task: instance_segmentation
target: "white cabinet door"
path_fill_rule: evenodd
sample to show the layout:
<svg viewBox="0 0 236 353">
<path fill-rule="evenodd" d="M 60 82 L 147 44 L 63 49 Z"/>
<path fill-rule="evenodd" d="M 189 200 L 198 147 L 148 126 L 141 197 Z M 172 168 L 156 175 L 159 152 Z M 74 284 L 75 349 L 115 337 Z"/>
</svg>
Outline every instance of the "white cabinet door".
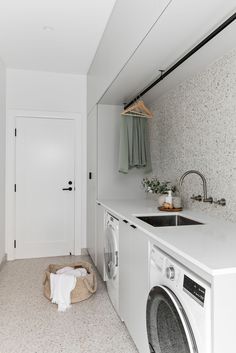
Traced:
<svg viewBox="0 0 236 353">
<path fill-rule="evenodd" d="M 132 237 L 132 232 L 128 224 L 124 223 L 126 220 L 120 221 L 119 234 L 119 285 L 120 291 L 119 289 L 120 311 L 120 315 L 123 321 L 127 324 L 130 320 L 130 316 L 132 316 L 130 305 L 131 297 L 132 297 L 131 288 L 131 248 L 132 242 L 131 235 Z"/>
<path fill-rule="evenodd" d="M 120 275 L 120 304 L 121 316 L 125 323 L 140 353 L 149 353 L 148 343 L 146 329 L 146 305 L 148 294 L 148 241 L 144 233 L 133 227 L 129 224 L 122 221 L 120 227 L 120 263 L 119 267 Z"/>
<path fill-rule="evenodd" d="M 96 265 L 96 226 L 95 211 L 96 207 L 97 187 L 97 181 L 96 177 L 97 167 L 97 108 L 96 106 L 88 117 L 87 126 L 87 188 L 87 245 L 88 251 L 91 257 Z"/>
<path fill-rule="evenodd" d="M 97 203 L 96 208 L 96 252 L 97 264 L 97 268 L 103 280 L 105 280 L 104 255 L 104 243 L 105 223 L 105 210 L 103 206 L 99 203 Z"/>
<path fill-rule="evenodd" d="M 149 348 L 146 330 L 146 305 L 149 291 L 148 284 L 148 240 L 145 234 L 137 229 L 131 229 L 131 271 L 131 285 L 132 289 L 130 290 L 131 294 L 131 299 L 130 304 L 132 313 L 131 317 L 131 321 L 129 323 L 129 330 L 132 337 L 140 353 L 149 353 Z"/>
</svg>

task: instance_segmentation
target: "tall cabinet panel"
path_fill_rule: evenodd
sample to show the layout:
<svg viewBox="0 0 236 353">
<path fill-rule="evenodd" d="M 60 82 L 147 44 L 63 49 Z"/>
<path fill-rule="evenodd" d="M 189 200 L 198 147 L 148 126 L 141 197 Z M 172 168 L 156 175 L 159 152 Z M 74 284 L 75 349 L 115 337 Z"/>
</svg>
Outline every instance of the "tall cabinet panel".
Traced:
<svg viewBox="0 0 236 353">
<path fill-rule="evenodd" d="M 104 255 L 105 229 L 105 210 L 103 206 L 98 202 L 97 201 L 96 210 L 96 240 L 97 268 L 103 280 L 105 280 L 105 270 L 104 259 Z"/>
<path fill-rule="evenodd" d="M 104 105 L 98 104 L 88 116 L 87 127 L 87 137 L 88 141 L 87 148 L 88 154 L 87 159 L 87 246 L 89 253 L 95 264 L 99 261 L 100 271 L 102 276 L 101 250 L 102 252 L 103 233 L 99 221 L 100 215 L 96 215 L 96 200 L 111 199 L 138 199 L 143 197 L 143 191 L 140 187 L 143 176 L 143 172 L 139 169 L 130 171 L 130 173 L 126 174 L 119 173 L 118 169 L 119 151 L 120 119 L 120 114 L 123 107 L 118 105 Z"/>
<path fill-rule="evenodd" d="M 91 112 L 88 117 L 87 126 L 87 248 L 90 255 L 95 264 L 97 260 L 96 257 L 96 209 L 97 187 L 97 105 Z"/>
<path fill-rule="evenodd" d="M 119 244 L 119 261 L 120 291 L 120 314 L 126 325 L 126 326 L 140 353 L 149 353 L 149 348 L 146 330 L 146 306 L 148 295 L 148 240 L 146 235 L 126 220 L 122 220 L 120 223 Z"/>
</svg>

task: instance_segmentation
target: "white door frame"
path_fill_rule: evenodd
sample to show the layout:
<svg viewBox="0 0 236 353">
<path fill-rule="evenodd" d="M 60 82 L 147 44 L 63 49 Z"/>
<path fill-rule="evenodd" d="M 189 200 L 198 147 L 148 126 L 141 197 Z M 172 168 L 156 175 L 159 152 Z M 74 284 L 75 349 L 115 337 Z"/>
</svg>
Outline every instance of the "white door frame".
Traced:
<svg viewBox="0 0 236 353">
<path fill-rule="evenodd" d="M 39 118 L 47 118 L 52 119 L 54 118 L 68 120 L 74 120 L 75 124 L 75 201 L 75 243 L 74 247 L 76 256 L 81 254 L 81 239 L 85 226 L 83 221 L 83 210 L 82 206 L 83 192 L 82 184 L 83 180 L 83 172 L 85 160 L 82 154 L 82 140 L 83 142 L 82 133 L 82 115 L 79 113 L 53 112 L 43 111 L 17 110 L 8 110 L 7 115 L 7 127 L 6 134 L 7 132 L 6 151 L 6 251 L 8 260 L 15 260 L 14 240 L 16 239 L 15 214 L 16 204 L 14 188 L 16 173 L 15 174 L 16 156 L 16 139 L 15 135 L 16 119 L 18 117 Z"/>
</svg>

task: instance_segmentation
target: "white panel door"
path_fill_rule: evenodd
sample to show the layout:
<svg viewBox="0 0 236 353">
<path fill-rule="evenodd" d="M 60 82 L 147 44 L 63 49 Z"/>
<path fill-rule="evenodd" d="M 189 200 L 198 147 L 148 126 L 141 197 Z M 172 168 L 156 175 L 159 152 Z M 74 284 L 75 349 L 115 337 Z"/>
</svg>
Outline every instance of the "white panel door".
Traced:
<svg viewBox="0 0 236 353">
<path fill-rule="evenodd" d="M 18 117 L 16 121 L 17 134 L 16 141 L 16 258 L 23 258 L 68 255 L 74 252 L 74 137 L 74 121 L 61 119 L 32 118 Z"/>
</svg>

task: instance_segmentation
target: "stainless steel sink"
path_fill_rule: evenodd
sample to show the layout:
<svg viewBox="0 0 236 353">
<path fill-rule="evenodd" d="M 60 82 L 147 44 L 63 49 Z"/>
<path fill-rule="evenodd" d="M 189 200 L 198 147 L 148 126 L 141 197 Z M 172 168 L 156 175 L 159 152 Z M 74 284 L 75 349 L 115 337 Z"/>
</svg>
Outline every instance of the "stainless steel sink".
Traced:
<svg viewBox="0 0 236 353">
<path fill-rule="evenodd" d="M 158 216 L 135 216 L 142 221 L 151 225 L 154 227 L 161 227 L 178 226 L 197 225 L 199 225 L 204 224 L 197 221 L 178 215 L 162 215 Z"/>
</svg>

